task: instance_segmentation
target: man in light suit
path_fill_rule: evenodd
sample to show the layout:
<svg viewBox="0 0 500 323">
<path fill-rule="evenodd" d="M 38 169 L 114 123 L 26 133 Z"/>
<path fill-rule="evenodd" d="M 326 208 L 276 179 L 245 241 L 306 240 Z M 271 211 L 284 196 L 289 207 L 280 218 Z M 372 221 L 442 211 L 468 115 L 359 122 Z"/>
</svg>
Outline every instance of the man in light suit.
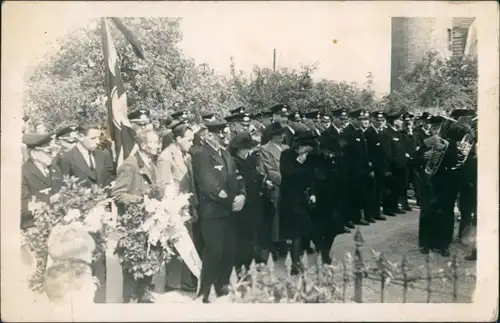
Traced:
<svg viewBox="0 0 500 323">
<path fill-rule="evenodd" d="M 189 151 L 193 144 L 194 134 L 192 128 L 188 125 L 186 120 L 182 120 L 175 123 L 171 126 L 173 142 L 166 146 L 159 156 L 157 164 L 162 185 L 175 185 L 181 194 L 192 194 L 190 200 L 190 213 L 192 220 L 185 224 L 187 229 L 194 244 L 197 245 L 195 237 L 193 233 L 193 222 L 197 221 L 197 205 L 198 203 L 194 184 L 194 180 L 191 159 Z M 181 259 L 173 258 L 166 266 L 166 289 L 180 289 L 189 292 L 195 292 L 197 282 L 195 277 Z"/>
<path fill-rule="evenodd" d="M 281 153 L 289 147 L 283 143 L 285 132 L 285 128 L 278 122 L 273 122 L 269 127 L 269 134 L 271 139 L 265 144 L 260 147 L 261 158 L 267 178 L 266 183 L 272 187 L 271 200 L 274 206 L 274 210 L 270 210 L 272 214 L 267 214 L 265 221 L 269 224 L 265 227 L 269 228 L 269 231 L 265 230 L 265 234 L 269 234 L 267 246 L 269 250 L 272 243 L 277 244 L 281 241 L 279 233 L 279 215 L 277 211 L 278 200 L 280 192 L 281 181 L 280 164 Z M 278 254 L 274 251 L 274 257 L 277 258 Z"/>
<path fill-rule="evenodd" d="M 152 187 L 160 184 L 160 178 L 159 171 L 152 159 L 157 155 L 160 145 L 159 138 L 155 131 L 149 128 L 141 128 L 137 133 L 136 141 L 139 147 L 138 151 L 124 160 L 123 164 L 118 168 L 116 182 L 112 189 L 111 194 L 117 203 L 119 214 L 123 214 L 123 212 L 128 205 L 136 203 L 142 203 L 144 194 L 150 191 Z M 123 268 L 123 294 L 124 302 L 129 302 L 132 297 L 137 297 L 138 303 L 152 303 L 148 292 L 151 288 L 152 276 L 148 276 L 138 279 L 134 279 L 133 275 Z"/>
<path fill-rule="evenodd" d="M 100 187 L 105 187 L 109 185 L 114 178 L 114 168 L 112 159 L 110 154 L 97 149 L 99 143 L 101 132 L 97 126 L 90 124 L 80 125 L 77 130 L 77 136 L 78 142 L 74 147 L 57 158 L 60 169 L 63 176 L 77 177 L 82 182 L 86 185 L 97 185 Z M 101 258 L 94 263 L 93 268 L 94 273 L 100 281 L 100 285 L 96 292 L 95 303 L 105 303 L 106 293 L 106 275 L 105 254 Z M 62 186 L 62 179 L 59 179 L 59 185 Z"/>
</svg>

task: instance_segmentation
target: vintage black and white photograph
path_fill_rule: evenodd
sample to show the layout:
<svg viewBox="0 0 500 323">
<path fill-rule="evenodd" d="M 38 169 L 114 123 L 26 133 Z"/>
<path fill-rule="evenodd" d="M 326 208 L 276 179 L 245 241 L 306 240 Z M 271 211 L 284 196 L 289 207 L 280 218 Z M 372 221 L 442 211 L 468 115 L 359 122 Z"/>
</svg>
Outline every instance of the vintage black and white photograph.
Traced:
<svg viewBox="0 0 500 323">
<path fill-rule="evenodd" d="M 478 279 L 478 224 L 484 217 L 497 218 L 497 209 L 478 216 L 478 184 L 479 170 L 478 147 L 480 117 L 479 74 L 481 64 L 479 19 L 475 14 L 397 15 L 382 11 L 334 9 L 326 10 L 285 10 L 301 3 L 282 2 L 270 9 L 263 3 L 241 3 L 240 14 L 221 3 L 182 15 L 157 12 L 153 15 L 79 13 L 75 8 L 65 17 L 40 17 L 38 44 L 45 44 L 24 57 L 26 68 L 17 72 L 22 83 L 16 108 L 20 135 L 12 135 L 9 144 L 17 146 L 19 176 L 1 190 L 20 203 L 18 210 L 8 210 L 20 237 L 21 263 L 16 269 L 20 284 L 16 292 L 28 304 L 45 305 L 59 320 L 74 319 L 74 310 L 97 304 L 159 305 L 188 304 L 260 304 L 321 303 L 474 304 Z M 497 219 L 491 228 L 498 237 Z M 483 176 L 498 176 L 495 169 Z M 490 153 L 498 155 L 498 144 Z"/>
</svg>

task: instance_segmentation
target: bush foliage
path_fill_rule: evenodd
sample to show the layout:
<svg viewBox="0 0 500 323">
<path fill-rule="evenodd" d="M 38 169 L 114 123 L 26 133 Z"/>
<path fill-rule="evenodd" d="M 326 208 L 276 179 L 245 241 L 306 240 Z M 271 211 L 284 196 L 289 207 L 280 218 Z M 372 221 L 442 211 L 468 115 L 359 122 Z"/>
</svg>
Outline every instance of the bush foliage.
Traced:
<svg viewBox="0 0 500 323">
<path fill-rule="evenodd" d="M 206 64 L 197 64 L 183 53 L 179 46 L 182 37 L 181 26 L 182 20 L 175 18 L 122 18 L 124 24 L 135 33 L 144 48 L 146 60 L 139 60 L 125 39 L 115 28 L 111 28 L 119 57 L 123 80 L 127 90 L 129 110 L 148 109 L 154 116 L 161 117 L 173 110 L 188 108 L 196 115 L 203 111 L 211 111 L 222 117 L 229 109 L 244 105 L 251 111 L 266 109 L 274 103 L 284 103 L 297 110 L 305 111 L 315 108 L 329 110 L 335 107 L 344 107 L 350 109 L 361 106 L 370 110 L 375 108 L 394 109 L 417 109 L 439 107 L 445 109 L 456 107 L 475 107 L 477 102 L 477 65 L 474 60 L 463 58 L 442 59 L 435 53 L 429 53 L 424 60 L 404 76 L 402 89 L 380 100 L 376 98 L 371 87 L 373 80 L 369 74 L 365 85 L 327 80 L 313 81 L 315 65 L 303 66 L 299 69 L 279 68 L 275 70 L 256 67 L 249 76 L 232 66 L 232 75 L 225 76 L 219 75 Z M 59 42 L 60 50 L 43 61 L 25 80 L 28 84 L 25 99 L 24 112 L 34 121 L 41 120 L 49 130 L 68 124 L 88 120 L 105 124 L 106 116 L 104 80 L 104 70 L 100 24 L 96 20 L 83 29 L 75 31 Z"/>
</svg>

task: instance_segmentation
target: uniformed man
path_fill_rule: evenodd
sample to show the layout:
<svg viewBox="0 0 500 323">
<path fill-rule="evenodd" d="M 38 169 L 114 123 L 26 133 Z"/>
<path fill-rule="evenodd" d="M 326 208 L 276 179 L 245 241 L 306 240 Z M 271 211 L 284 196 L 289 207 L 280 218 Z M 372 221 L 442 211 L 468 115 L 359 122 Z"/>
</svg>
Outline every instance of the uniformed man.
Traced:
<svg viewBox="0 0 500 323">
<path fill-rule="evenodd" d="M 246 112 L 246 111 L 245 107 L 241 106 L 240 107 L 233 109 L 229 111 L 230 115 L 238 114 L 242 114 Z"/>
<path fill-rule="evenodd" d="M 449 247 L 453 239 L 454 225 L 455 221 L 454 208 L 458 193 L 458 172 L 456 167 L 458 155 L 457 148 L 457 142 L 453 137 L 444 136 L 448 143 L 443 159 L 436 173 L 430 177 L 431 185 L 435 200 L 435 214 L 433 215 L 432 234 L 433 241 L 432 248 L 443 256 L 449 256 Z M 442 121 L 446 118 L 437 116 L 430 120 L 432 127 L 451 121 Z M 427 139 L 427 144 L 433 147 L 437 147 L 441 145 L 438 140 L 432 140 L 437 137 Z M 439 136 L 439 131 L 435 129 L 433 133 L 438 133 L 434 136 Z"/>
<path fill-rule="evenodd" d="M 201 114 L 201 116 L 202 122 L 206 123 L 210 122 L 214 122 L 216 121 L 215 114 L 211 112 L 205 112 Z"/>
<path fill-rule="evenodd" d="M 54 184 L 54 179 L 62 177 L 58 166 L 52 163 L 59 150 L 52 140 L 52 134 L 24 134 L 22 140 L 28 150 L 29 157 L 22 167 L 21 211 L 21 229 L 25 230 L 35 225 L 34 224 L 33 216 L 30 210 L 30 204 L 34 199 L 39 202 L 49 203 L 53 201 L 55 195 L 61 188 Z"/>
<path fill-rule="evenodd" d="M 348 168 L 347 173 L 349 178 L 346 189 L 349 193 L 347 202 L 348 204 L 347 209 L 350 215 L 350 219 L 354 224 L 363 225 L 369 225 L 370 221 L 375 222 L 371 217 L 366 218 L 370 213 L 365 211 L 366 207 L 364 199 L 367 192 L 366 184 L 369 178 L 373 180 L 374 176 L 372 166 L 367 153 L 366 141 L 360 127 L 362 119 L 367 119 L 368 113 L 363 109 L 357 109 L 349 112 L 349 124 L 344 128 L 344 132 L 347 142 L 346 156 Z M 365 217 L 363 220 L 362 211 Z"/>
<path fill-rule="evenodd" d="M 311 129 L 316 136 L 318 136 L 322 133 L 318 127 L 318 123 L 321 119 L 321 114 L 319 110 L 318 109 L 314 109 L 305 113 L 304 114 L 303 122 Z"/>
<path fill-rule="evenodd" d="M 459 191 L 458 204 L 460 212 L 460 222 L 458 236 L 459 242 L 463 239 L 471 225 L 476 214 L 477 202 L 477 159 L 475 142 L 477 137 L 476 131 L 477 127 L 472 127 L 475 121 L 467 120 L 475 118 L 476 114 L 474 110 L 466 109 L 456 109 L 449 116 L 459 121 L 457 123 L 460 128 L 459 134 L 457 135 L 456 140 L 461 141 L 466 134 L 472 139 L 466 145 L 471 144 L 471 147 L 457 147 L 466 149 L 463 153 L 459 150 L 458 152 L 464 155 L 468 153 L 467 157 L 460 157 L 465 159 L 459 170 Z"/>
<path fill-rule="evenodd" d="M 192 158 L 193 170 L 198 196 L 199 204 L 201 232 L 204 243 L 204 248 L 201 256 L 202 260 L 202 270 L 200 280 L 200 288 L 199 295 L 204 303 L 208 303 L 211 286 L 214 285 L 217 296 L 222 296 L 228 293 L 228 287 L 230 274 L 235 262 L 235 250 L 237 219 L 236 212 L 240 212 L 244 207 L 246 194 L 244 188 L 239 184 L 237 170 L 235 163 L 228 151 L 222 148 L 221 139 L 224 135 L 224 129 L 228 127 L 224 121 L 206 124 L 208 131 L 202 136 L 203 144 L 194 153 Z"/>
<path fill-rule="evenodd" d="M 406 181 L 407 179 L 406 188 L 404 194 L 400 199 L 400 202 L 403 210 L 408 211 L 412 210 L 408 202 L 408 190 L 411 184 L 412 187 L 417 200 L 418 200 L 418 189 L 415 182 L 414 167 L 414 155 L 417 145 L 417 137 L 415 133 L 413 127 L 414 121 L 414 115 L 410 113 L 405 113 L 403 116 L 403 124 L 402 135 L 405 145 L 407 162 L 406 167 Z"/>
<path fill-rule="evenodd" d="M 345 188 L 349 179 L 347 175 L 348 159 L 346 158 L 347 138 L 345 137 L 343 128 L 348 121 L 348 115 L 346 109 L 337 109 L 332 112 L 332 121 L 329 127 L 322 133 L 320 141 L 322 149 L 329 160 L 331 164 L 327 176 L 330 180 L 331 184 L 328 186 L 331 191 L 330 195 L 338 197 L 330 199 L 331 205 L 325 206 L 333 210 L 334 217 L 336 222 L 335 226 L 337 233 L 349 233 L 354 226 L 349 216 L 349 212 L 347 208 L 346 199 L 347 194 Z"/>
<path fill-rule="evenodd" d="M 78 141 L 78 131 L 77 133 L 78 126 L 67 126 L 69 127 L 64 127 L 55 132 L 55 143 L 60 146 L 61 146 L 62 152 L 64 152 L 68 151 L 74 147 Z"/>
<path fill-rule="evenodd" d="M 189 119 L 189 114 L 187 110 L 183 109 L 176 111 L 170 114 L 170 117 L 175 120 L 185 119 Z"/>
<path fill-rule="evenodd" d="M 407 163 L 406 151 L 402 134 L 400 130 L 402 127 L 401 113 L 395 113 L 386 116 L 387 126 L 382 133 L 383 145 L 386 151 L 386 158 L 388 159 L 389 171 L 386 180 L 388 191 L 388 193 L 383 202 L 383 214 L 390 216 L 394 216 L 397 214 L 404 214 L 405 212 L 398 205 L 399 199 L 403 196 L 406 189 L 406 161 Z"/>
<path fill-rule="evenodd" d="M 384 184 L 384 180 L 388 171 L 388 165 L 382 144 L 381 133 L 381 126 L 385 120 L 384 115 L 382 111 L 375 111 L 370 114 L 371 118 L 371 124 L 364 132 L 364 136 L 366 140 L 369 161 L 371 162 L 374 173 L 374 182 L 368 181 L 373 184 L 372 188 L 368 190 L 367 199 L 367 208 L 366 212 L 368 217 L 377 220 L 387 220 L 381 213 L 381 203 L 383 195 L 385 191 Z"/>
<path fill-rule="evenodd" d="M 423 145 L 423 141 L 430 136 L 429 130 L 430 128 L 429 120 L 431 116 L 428 112 L 423 112 L 421 116 L 417 118 L 419 125 L 415 128 L 414 132 L 415 144 L 415 148 L 414 155 L 418 152 L 418 151 Z M 420 172 L 416 171 L 415 166 L 413 172 L 415 188 L 416 198 L 417 205 L 420 206 L 420 194 L 419 189 L 421 186 L 420 181 L 422 180 Z M 414 165 L 415 163 L 415 155 L 413 158 Z"/>
<path fill-rule="evenodd" d="M 132 125 L 137 129 L 144 127 L 147 127 L 152 128 L 153 126 L 151 122 L 149 110 L 143 109 L 139 109 L 134 111 L 133 111 L 128 114 L 128 118 Z"/>
<path fill-rule="evenodd" d="M 414 157 L 415 171 L 418 176 L 419 194 L 419 203 L 420 209 L 418 243 L 421 253 L 428 254 L 430 249 L 436 248 L 433 229 L 433 221 L 435 217 L 436 207 L 435 199 L 430 177 L 426 174 L 425 169 L 427 163 L 432 154 L 432 146 L 424 143 L 429 141 L 426 139 L 420 142 L 419 146 L 417 146 Z M 430 125 L 428 138 L 437 136 L 439 132 L 439 128 L 441 124 L 441 119 L 436 117 L 426 117 L 424 122 Z"/>
<path fill-rule="evenodd" d="M 266 115 L 272 114 L 271 121 L 271 123 L 277 122 L 281 122 L 282 123 L 286 120 L 287 120 L 289 110 L 287 106 L 283 104 L 277 104 L 273 106 L 272 106 L 270 110 L 266 113 L 262 113 Z M 267 143 L 271 138 L 270 138 L 272 130 L 270 125 L 268 125 L 264 130 L 261 139 L 261 145 L 263 145 Z"/>
<path fill-rule="evenodd" d="M 236 133 L 245 132 L 249 132 L 251 131 L 250 126 L 250 114 L 243 112 L 239 113 L 233 113 L 225 117 L 224 119 L 230 124 L 231 134 L 233 137 Z"/>
</svg>

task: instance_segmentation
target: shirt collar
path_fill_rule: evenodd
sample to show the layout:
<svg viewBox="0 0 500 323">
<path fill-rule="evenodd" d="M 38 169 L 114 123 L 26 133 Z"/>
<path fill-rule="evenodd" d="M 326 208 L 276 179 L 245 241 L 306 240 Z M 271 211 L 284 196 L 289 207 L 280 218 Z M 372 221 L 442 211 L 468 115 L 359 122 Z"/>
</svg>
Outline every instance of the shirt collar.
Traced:
<svg viewBox="0 0 500 323">
<path fill-rule="evenodd" d="M 149 156 L 148 156 L 143 152 L 139 150 L 138 153 L 141 158 L 147 167 L 150 167 L 151 165 L 151 160 Z"/>
<path fill-rule="evenodd" d="M 89 150 L 87 150 L 79 141 L 76 146 L 77 148 L 81 153 L 86 159 L 89 154 Z"/>
<path fill-rule="evenodd" d="M 38 169 L 43 173 L 41 174 L 47 175 L 47 170 L 48 168 L 39 162 L 35 160 L 33 160 L 33 162 Z"/>
<path fill-rule="evenodd" d="M 341 131 L 343 130 L 339 128 L 332 123 L 331 122 L 331 126 L 339 133 L 343 132 Z"/>
<path fill-rule="evenodd" d="M 221 147 L 217 148 L 209 141 L 206 141 L 207 144 L 218 153 L 221 154 Z"/>
</svg>

